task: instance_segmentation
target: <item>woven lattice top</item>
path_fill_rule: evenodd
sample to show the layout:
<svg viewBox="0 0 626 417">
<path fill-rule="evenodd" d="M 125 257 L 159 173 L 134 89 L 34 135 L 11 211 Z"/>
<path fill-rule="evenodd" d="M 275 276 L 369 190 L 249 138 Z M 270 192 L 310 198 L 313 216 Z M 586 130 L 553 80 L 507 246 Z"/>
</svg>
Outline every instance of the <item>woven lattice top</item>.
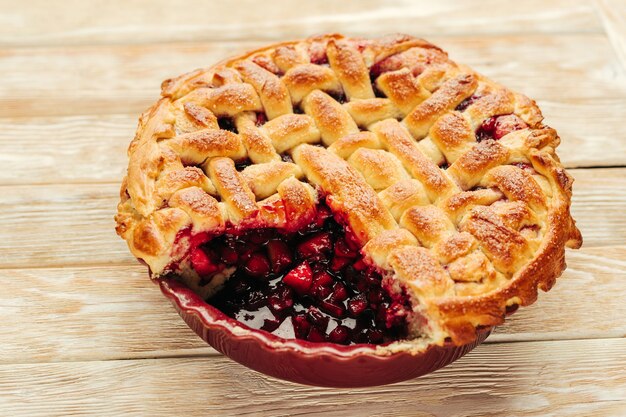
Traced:
<svg viewBox="0 0 626 417">
<path fill-rule="evenodd" d="M 189 247 L 176 240 L 180 230 L 191 228 L 194 233 L 222 234 L 227 228 L 271 227 L 296 229 L 314 210 L 319 197 L 325 197 L 334 214 L 352 231 L 370 261 L 408 290 L 422 316 L 427 318 L 429 335 L 439 343 L 449 336 L 458 344 L 473 339 L 475 326 L 500 324 L 507 306 L 529 304 L 536 299 L 538 287 L 547 291 L 564 268 L 564 246 L 580 246 L 581 238 L 569 213 L 572 181 L 554 153 L 560 139 L 554 130 L 542 124 L 542 115 L 533 101 L 449 60 L 445 52 L 422 40 L 403 36 L 374 40 L 350 39 L 336 34 L 275 45 L 163 82 L 163 98 L 141 116 L 137 134 L 130 146 L 128 175 L 123 184 L 117 218 L 117 232 L 126 239 L 133 254 L 147 262 L 155 276 L 174 270 L 193 281 L 194 272 L 184 260 Z"/>
</svg>

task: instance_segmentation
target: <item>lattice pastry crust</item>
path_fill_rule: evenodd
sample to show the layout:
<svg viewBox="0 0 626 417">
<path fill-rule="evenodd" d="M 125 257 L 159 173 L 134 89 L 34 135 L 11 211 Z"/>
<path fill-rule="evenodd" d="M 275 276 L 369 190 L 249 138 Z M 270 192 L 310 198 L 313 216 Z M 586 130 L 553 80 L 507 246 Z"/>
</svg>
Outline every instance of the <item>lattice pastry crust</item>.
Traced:
<svg viewBox="0 0 626 417">
<path fill-rule="evenodd" d="M 116 217 L 118 234 L 126 240 L 133 254 L 149 265 L 153 277 L 175 271 L 200 291 L 211 291 L 222 281 L 213 279 L 211 288 L 199 288 L 198 278 L 185 259 L 193 239 L 180 239 L 180 231 L 191 228 L 193 234 L 220 234 L 228 227 L 271 227 L 296 229 L 308 219 L 322 197 L 358 240 L 367 259 L 409 293 L 421 318 L 414 331 L 438 344 L 449 338 L 459 345 L 475 338 L 475 327 L 502 324 L 507 306 L 531 304 L 537 297 L 537 288 L 548 291 L 565 267 L 564 247 L 579 247 L 583 240 L 569 212 L 572 181 L 554 152 L 560 140 L 554 130 L 542 124 L 541 112 L 532 100 L 499 85 L 466 67 L 452 62 L 445 52 L 428 42 L 403 35 L 373 40 L 349 38 L 335 34 L 298 41 L 275 44 L 163 82 L 161 99 L 141 116 L 137 133 L 128 150 L 130 160 Z M 219 129 L 222 119 L 233 121 L 235 129 Z M 253 164 L 239 171 L 236 162 L 246 160 Z"/>
</svg>

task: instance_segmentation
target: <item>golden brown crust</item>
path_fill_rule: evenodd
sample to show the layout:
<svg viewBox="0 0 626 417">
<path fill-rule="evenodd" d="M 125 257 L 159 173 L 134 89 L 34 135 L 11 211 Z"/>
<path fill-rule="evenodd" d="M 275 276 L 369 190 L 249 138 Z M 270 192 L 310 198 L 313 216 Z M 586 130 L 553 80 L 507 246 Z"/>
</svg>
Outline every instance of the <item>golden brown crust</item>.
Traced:
<svg viewBox="0 0 626 417">
<path fill-rule="evenodd" d="M 337 92 L 341 92 L 341 85 L 336 75 L 331 69 L 308 63 L 293 67 L 285 74 L 284 78 L 294 104 L 298 104 L 311 92 L 318 89 L 324 91 Z"/>
<path fill-rule="evenodd" d="M 245 179 L 249 187 L 258 199 L 263 199 L 275 194 L 280 183 L 290 177 L 302 178 L 302 170 L 294 163 L 282 162 L 272 162 L 261 164 L 256 164 L 248 166 L 241 173 L 242 177 Z"/>
<path fill-rule="evenodd" d="M 250 61 L 240 61 L 234 67 L 239 71 L 244 81 L 252 85 L 259 96 L 268 119 L 273 119 L 281 115 L 292 113 L 292 105 L 287 88 L 281 79 L 269 71 Z"/>
<path fill-rule="evenodd" d="M 428 42 L 403 35 L 374 40 L 354 39 L 335 34 L 272 45 L 163 82 L 161 99 L 141 116 L 135 139 L 130 143 L 128 173 L 121 188 L 116 231 L 127 241 L 132 252 L 147 262 L 155 276 L 184 260 L 188 249 L 178 239 L 181 229 L 217 234 L 229 227 L 280 227 L 293 230 L 313 215 L 318 199 L 324 195 L 335 214 L 354 232 L 367 259 L 411 297 L 416 316 L 428 324 L 414 333 L 440 344 L 450 337 L 457 345 L 474 340 L 476 327 L 502 323 L 507 305 L 528 305 L 536 299 L 538 289 L 549 290 L 564 268 L 564 247 L 579 247 L 583 240 L 569 212 L 572 179 L 560 164 L 555 151 L 560 139 L 554 130 L 542 124 L 542 115 L 535 102 L 451 61 L 445 52 Z M 243 170 L 234 163 L 243 161 L 253 163 Z M 230 120 L 231 131 L 219 127 Z M 194 275 L 191 269 L 176 272 Z"/>
<path fill-rule="evenodd" d="M 330 96 L 320 90 L 314 90 L 304 99 L 302 108 L 307 115 L 311 116 L 320 131 L 322 140 L 325 145 L 329 146 L 338 139 L 349 134 L 354 134 L 359 132 L 357 125 L 346 110 L 336 101 Z"/>
<path fill-rule="evenodd" d="M 258 208 L 256 204 L 256 199 L 254 194 L 243 177 L 235 168 L 234 162 L 230 158 L 222 157 L 218 157 L 208 161 L 205 168 L 216 187 L 217 192 L 219 193 L 228 209 L 230 219 L 233 223 L 237 223 L 241 220 L 252 216 L 257 213 Z"/>
<path fill-rule="evenodd" d="M 376 133 L 383 146 L 400 159 L 407 170 L 410 173 L 423 184 L 432 200 L 437 196 L 444 195 L 452 191 L 455 187 L 442 170 L 429 158 L 424 153 L 406 129 L 397 121 L 393 119 L 389 119 L 384 121 L 379 122 L 371 127 L 372 131 Z"/>
<path fill-rule="evenodd" d="M 248 158 L 254 163 L 262 163 L 280 160 L 280 157 L 273 145 L 271 139 L 265 131 L 256 126 L 256 115 L 251 112 L 245 112 L 235 117 L 235 125 L 239 135 L 247 151 Z"/>
<path fill-rule="evenodd" d="M 169 206 L 179 208 L 186 212 L 191 220 L 196 232 L 207 230 L 221 231 L 225 228 L 226 219 L 224 219 L 222 210 L 221 210 L 217 200 L 198 187 L 190 187 L 188 188 L 183 188 L 173 194 L 169 201 Z"/>
<path fill-rule="evenodd" d="M 228 131 L 215 129 L 206 129 L 177 136 L 167 141 L 167 146 L 179 155 L 183 162 L 189 164 L 200 164 L 209 158 L 220 156 L 226 156 L 235 160 L 242 159 L 246 153 L 241 139 L 233 133 Z"/>
<path fill-rule="evenodd" d="M 360 127 L 367 128 L 372 124 L 379 121 L 387 119 L 396 119 L 400 118 L 404 115 L 401 110 L 393 104 L 391 100 L 383 98 L 373 98 L 371 99 L 364 99 L 346 103 L 343 105 L 346 110 L 354 120 L 355 123 Z"/>
<path fill-rule="evenodd" d="M 331 39 L 328 44 L 326 51 L 331 68 L 335 71 L 348 100 L 373 98 L 374 94 L 369 75 L 369 71 L 362 56 L 355 47 L 352 46 L 352 42 L 344 40 L 337 40 Z"/>
<path fill-rule="evenodd" d="M 454 108 L 473 93 L 478 84 L 475 75 L 471 74 L 461 74 L 448 80 L 434 93 L 424 101 L 415 107 L 407 117 L 405 122 L 411 133 L 416 139 L 420 139 L 426 136 L 427 132 L 435 121 L 444 114 Z"/>
<path fill-rule="evenodd" d="M 358 239 L 364 244 L 385 230 L 397 227 L 395 220 L 384 206 L 373 189 L 369 186 L 362 176 L 345 161 L 325 149 L 309 145 L 301 145 L 293 151 L 293 159 L 302 169 L 308 180 L 319 186 L 328 194 L 327 201 L 332 210 L 344 216 Z"/>
<path fill-rule="evenodd" d="M 409 175 L 403 167 L 399 159 L 392 154 L 383 150 L 377 149 L 359 148 L 348 158 L 348 163 L 360 172 L 367 182 L 376 192 L 387 188 L 404 179 L 410 179 Z"/>
<path fill-rule="evenodd" d="M 320 137 L 320 132 L 313 119 L 307 115 L 289 114 L 277 118 L 268 122 L 263 126 L 263 130 L 271 140 L 272 145 L 277 153 L 281 153 L 302 143 L 315 143 L 319 141 Z"/>
</svg>

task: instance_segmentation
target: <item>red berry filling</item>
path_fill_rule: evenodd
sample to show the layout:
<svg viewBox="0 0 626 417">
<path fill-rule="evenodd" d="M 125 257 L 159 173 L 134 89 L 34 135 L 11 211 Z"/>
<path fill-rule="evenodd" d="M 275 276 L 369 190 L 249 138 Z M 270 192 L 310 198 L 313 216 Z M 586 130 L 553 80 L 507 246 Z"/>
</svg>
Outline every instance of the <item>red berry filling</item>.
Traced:
<svg viewBox="0 0 626 417">
<path fill-rule="evenodd" d="M 406 294 L 391 294 L 380 274 L 363 260 L 355 244 L 336 221 L 325 205 L 319 205 L 317 218 L 304 230 L 294 233 L 273 229 L 256 229 L 237 234 L 226 234 L 213 239 L 192 250 L 189 261 L 206 283 L 214 274 L 228 267 L 237 267 L 222 289 L 208 301 L 221 311 L 253 328 L 264 330 L 285 338 L 294 338 L 317 342 L 327 342 L 347 345 L 359 343 L 381 344 L 407 337 L 407 316 L 412 310 Z"/>
<path fill-rule="evenodd" d="M 265 113 L 260 112 L 256 114 L 256 126 L 259 127 L 266 123 L 267 121 L 267 117 Z"/>
<path fill-rule="evenodd" d="M 190 256 L 190 260 L 194 269 L 202 276 L 206 276 L 218 271 L 219 267 L 213 263 L 205 252 L 198 248 L 197 248 L 191 252 Z"/>
<path fill-rule="evenodd" d="M 317 65 L 323 65 L 328 64 L 328 58 L 325 49 L 323 45 L 318 43 L 314 43 L 309 48 L 310 62 Z"/>
<path fill-rule="evenodd" d="M 532 164 L 525 162 L 519 162 L 511 164 L 523 170 L 529 172 L 527 173 L 533 174 L 536 172 L 533 167 Z"/>
<path fill-rule="evenodd" d="M 312 284 L 313 280 L 313 274 L 311 269 L 308 263 L 305 261 L 299 265 L 286 274 L 282 279 L 284 284 L 293 289 L 300 295 L 304 295 L 308 294 Z"/>
<path fill-rule="evenodd" d="M 370 68 L 370 78 L 372 83 L 382 74 L 389 71 L 394 71 L 400 69 L 402 66 L 402 60 L 398 54 L 394 54 L 379 61 L 373 64 Z"/>
<path fill-rule="evenodd" d="M 528 127 L 524 121 L 514 114 L 508 114 L 510 115 L 493 116 L 483 121 L 476 131 L 476 138 L 478 142 L 489 139 L 498 140 L 504 136 L 514 131 L 524 129 Z"/>
</svg>

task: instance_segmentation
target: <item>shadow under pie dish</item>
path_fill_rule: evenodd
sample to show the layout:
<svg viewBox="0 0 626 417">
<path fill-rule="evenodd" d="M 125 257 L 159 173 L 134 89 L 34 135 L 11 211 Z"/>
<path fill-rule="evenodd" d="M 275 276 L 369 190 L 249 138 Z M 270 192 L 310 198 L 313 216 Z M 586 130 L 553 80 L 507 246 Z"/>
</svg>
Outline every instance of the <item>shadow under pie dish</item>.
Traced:
<svg viewBox="0 0 626 417">
<path fill-rule="evenodd" d="M 533 101 L 451 61 L 445 52 L 428 42 L 405 35 L 370 40 L 333 34 L 272 45 L 163 82 L 161 99 L 141 116 L 137 133 L 129 148 L 129 164 L 116 217 L 118 234 L 126 240 L 132 253 L 149 266 L 150 274 L 189 325 L 212 346 L 250 368 L 291 381 L 326 386 L 364 386 L 396 382 L 428 373 L 448 364 L 484 340 L 494 326 L 503 323 L 507 313 L 536 301 L 538 289 L 548 291 L 565 268 L 565 247 L 579 248 L 583 240 L 569 212 L 572 181 L 554 151 L 560 141 L 555 131 L 542 123 L 542 114 Z"/>
</svg>

